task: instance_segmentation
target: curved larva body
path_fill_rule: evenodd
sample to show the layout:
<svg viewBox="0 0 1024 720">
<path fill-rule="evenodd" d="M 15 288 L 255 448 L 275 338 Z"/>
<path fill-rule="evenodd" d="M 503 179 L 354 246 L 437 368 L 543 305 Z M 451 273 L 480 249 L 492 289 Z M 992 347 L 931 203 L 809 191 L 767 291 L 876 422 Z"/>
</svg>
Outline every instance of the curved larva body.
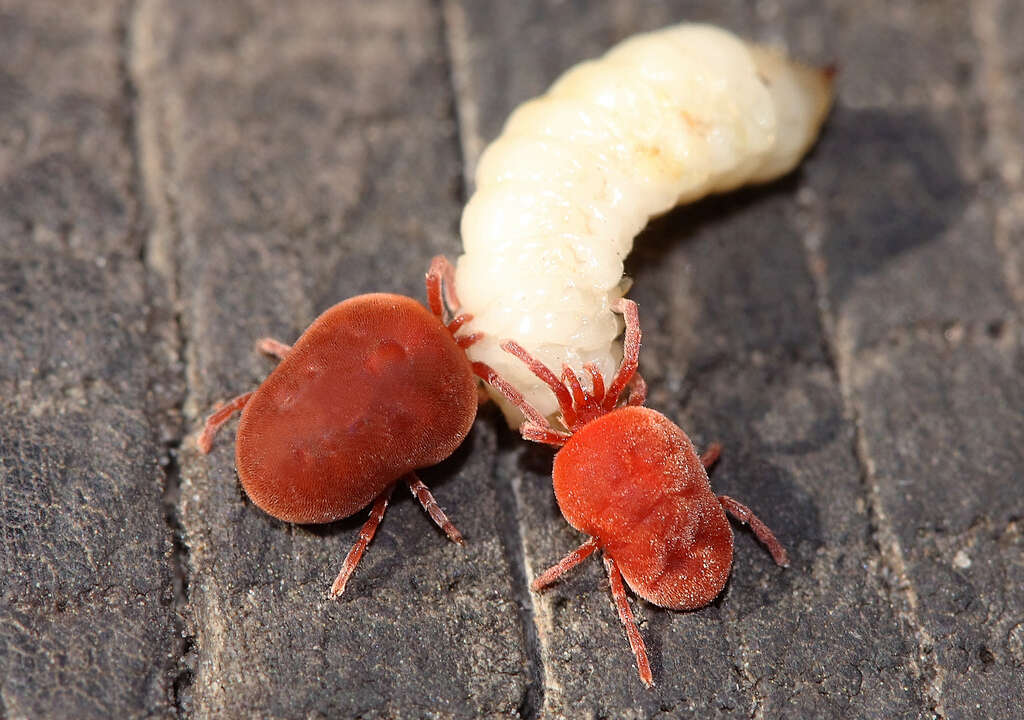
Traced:
<svg viewBox="0 0 1024 720">
<path fill-rule="evenodd" d="M 486 333 L 486 338 L 469 349 L 470 358 L 488 363 L 525 393 L 526 400 L 548 415 L 556 411 L 555 399 L 545 386 L 499 347 L 501 339 L 514 338 L 547 366 L 558 368 L 566 361 L 579 371 L 584 362 L 595 362 L 604 374 L 613 372 L 620 354 L 614 341 L 621 327 L 609 307 L 624 294 L 623 262 L 636 236 L 651 218 L 683 202 L 748 183 L 770 180 L 791 170 L 812 143 L 831 101 L 830 73 L 796 65 L 770 51 L 749 45 L 727 32 L 707 25 L 682 25 L 628 39 L 599 59 L 573 67 L 543 96 L 524 104 L 511 115 L 501 136 L 483 152 L 476 174 L 476 190 L 462 216 L 463 253 L 456 274 L 464 312 L 473 314 L 472 330 Z"/>
</svg>

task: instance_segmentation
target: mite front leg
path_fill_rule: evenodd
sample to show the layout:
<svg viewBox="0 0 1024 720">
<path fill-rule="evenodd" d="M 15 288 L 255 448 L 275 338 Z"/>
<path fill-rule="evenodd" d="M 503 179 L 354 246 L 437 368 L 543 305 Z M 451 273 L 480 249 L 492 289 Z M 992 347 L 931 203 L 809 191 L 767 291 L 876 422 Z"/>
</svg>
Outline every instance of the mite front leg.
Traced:
<svg viewBox="0 0 1024 720">
<path fill-rule="evenodd" d="M 641 340 L 641 332 L 638 319 L 638 310 L 635 302 L 621 297 L 617 302 L 612 305 L 612 309 L 622 313 L 625 321 L 625 327 L 623 343 L 623 358 L 619 369 L 607 390 L 604 400 L 604 409 L 609 412 L 617 405 L 620 395 L 633 377 L 638 367 L 638 356 Z"/>
<path fill-rule="evenodd" d="M 514 406 L 524 413 L 527 420 L 520 429 L 525 438 L 557 446 L 561 446 L 571 435 L 555 429 L 538 410 L 525 400 L 521 393 L 491 367 L 481 362 L 473 362 L 472 366 L 474 373 L 499 392 Z M 568 397 L 568 392 L 562 385 L 562 389 Z"/>
</svg>

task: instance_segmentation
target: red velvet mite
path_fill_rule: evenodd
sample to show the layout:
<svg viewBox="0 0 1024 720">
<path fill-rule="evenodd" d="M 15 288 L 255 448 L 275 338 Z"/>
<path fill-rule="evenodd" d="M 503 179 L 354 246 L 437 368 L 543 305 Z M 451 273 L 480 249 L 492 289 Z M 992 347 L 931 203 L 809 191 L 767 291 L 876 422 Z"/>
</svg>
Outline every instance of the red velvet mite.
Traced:
<svg viewBox="0 0 1024 720">
<path fill-rule="evenodd" d="M 293 523 L 325 523 L 348 517 L 373 502 L 373 508 L 332 587 L 331 597 L 340 595 L 382 519 L 396 482 L 402 478 L 434 521 L 456 543 L 464 540 L 413 470 L 442 462 L 463 442 L 475 418 L 478 402 L 476 374 L 489 375 L 486 365 L 470 363 L 464 351 L 478 335 L 454 336 L 470 316 L 458 315 L 446 323 L 444 307 L 457 308 L 450 265 L 440 256 L 433 260 L 426 281 L 429 310 L 412 298 L 391 294 L 367 294 L 345 300 L 322 313 L 291 347 L 270 339 L 261 340 L 259 349 L 282 360 L 257 390 L 240 395 L 209 416 L 198 443 L 203 453 L 209 452 L 215 433 L 235 412 L 242 411 L 236 442 L 236 464 L 241 484 L 252 501 L 271 516 Z"/>
<path fill-rule="evenodd" d="M 641 339 L 636 304 L 622 299 L 615 308 L 625 315 L 626 325 L 623 362 L 608 388 L 595 365 L 584 365 L 593 385 L 589 393 L 569 366 L 563 367 L 561 379 L 514 341 L 501 346 L 524 362 L 557 396 L 566 432 L 555 428 L 508 383 L 493 373 L 487 379 L 528 417 L 520 429 L 525 438 L 559 447 L 553 466 L 553 485 L 558 504 L 568 523 L 591 538 L 533 581 L 532 590 L 541 591 L 598 549 L 602 550 L 615 604 L 633 650 L 641 680 L 650 688 L 653 679 L 645 649 L 623 587 L 623 579 L 636 594 L 658 606 L 681 610 L 697 609 L 711 602 L 724 588 L 732 564 L 733 534 L 726 513 L 749 525 L 780 566 L 788 565 L 786 552 L 767 526 L 744 505 L 724 495 L 715 497 L 706 470 L 717 458 L 721 447 L 714 445 L 701 457 L 686 434 L 666 416 L 643 406 L 647 386 L 636 372 Z M 632 389 L 624 406 L 618 407 L 620 394 L 632 381 Z"/>
</svg>

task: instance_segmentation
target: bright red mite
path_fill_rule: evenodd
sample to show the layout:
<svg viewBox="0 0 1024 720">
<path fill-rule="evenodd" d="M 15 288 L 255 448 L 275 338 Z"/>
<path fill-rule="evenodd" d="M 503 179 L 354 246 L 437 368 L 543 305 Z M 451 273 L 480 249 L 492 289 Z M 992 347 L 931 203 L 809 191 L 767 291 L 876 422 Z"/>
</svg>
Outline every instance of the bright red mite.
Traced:
<svg viewBox="0 0 1024 720">
<path fill-rule="evenodd" d="M 257 390 L 236 397 L 209 417 L 197 444 L 205 454 L 210 451 L 215 433 L 235 412 L 242 411 L 236 442 L 236 464 L 241 484 L 252 501 L 271 516 L 293 523 L 324 523 L 350 516 L 372 502 L 373 508 L 332 587 L 331 597 L 340 595 L 382 519 L 396 482 L 402 478 L 430 515 L 452 541 L 463 543 L 462 537 L 413 470 L 442 462 L 463 442 L 475 418 L 478 402 L 476 375 L 487 376 L 494 372 L 484 364 L 471 364 L 464 350 L 479 338 L 475 335 L 454 336 L 470 316 L 461 314 L 445 323 L 445 307 L 458 308 L 450 266 L 444 258 L 436 257 L 425 280 L 430 311 L 411 298 L 390 294 L 366 294 L 343 301 L 321 314 L 291 348 L 267 337 L 258 344 L 261 350 L 282 360 Z"/>
<path fill-rule="evenodd" d="M 624 313 L 626 324 L 623 363 L 607 389 L 598 368 L 589 364 L 584 366 L 592 381 L 592 391 L 585 390 L 576 374 L 566 365 L 560 378 L 515 342 L 505 342 L 502 347 L 522 360 L 556 394 L 567 433 L 555 428 L 508 383 L 492 373 L 487 379 L 528 417 L 520 429 L 525 438 L 559 447 L 554 460 L 553 481 L 557 502 L 568 523 L 591 538 L 532 582 L 534 592 L 547 587 L 598 549 L 602 549 L 614 600 L 634 654 L 641 679 L 649 688 L 654 683 L 645 648 L 625 595 L 623 579 L 637 595 L 659 606 L 681 610 L 695 609 L 710 603 L 723 589 L 731 569 L 734 537 L 726 513 L 749 525 L 780 566 L 788 565 L 786 552 L 770 530 L 747 507 L 727 496 L 714 496 L 706 470 L 717 458 L 721 447 L 715 444 L 701 457 L 686 434 L 666 416 L 643 406 L 647 387 L 637 372 L 640 335 L 636 304 L 623 298 L 616 309 Z M 617 408 L 619 396 L 632 381 L 633 385 L 625 405 Z"/>
</svg>

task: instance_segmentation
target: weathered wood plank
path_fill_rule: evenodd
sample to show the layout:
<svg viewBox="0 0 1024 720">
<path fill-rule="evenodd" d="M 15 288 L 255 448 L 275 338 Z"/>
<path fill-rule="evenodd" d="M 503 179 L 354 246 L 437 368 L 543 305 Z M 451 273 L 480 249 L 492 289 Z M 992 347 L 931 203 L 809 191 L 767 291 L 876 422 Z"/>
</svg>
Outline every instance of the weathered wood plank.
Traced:
<svg viewBox="0 0 1024 720">
<path fill-rule="evenodd" d="M 1024 606 L 1019 590 L 1024 580 L 1019 521 L 1024 509 L 1018 488 L 1024 438 L 1019 306 L 999 241 L 1004 209 L 988 197 L 989 178 L 998 175 L 1007 158 L 985 154 L 997 128 L 985 106 L 1000 100 L 984 80 L 985 55 L 999 51 L 999 38 L 979 38 L 972 32 L 971 7 L 957 3 L 927 3 L 895 8 L 882 4 L 832 30 L 839 48 L 891 46 L 890 54 L 861 53 L 854 61 L 874 81 L 870 86 L 842 78 L 840 92 L 850 103 L 841 106 L 808 174 L 818 196 L 811 200 L 809 240 L 835 326 L 835 352 L 851 408 L 858 419 L 858 448 L 870 492 L 875 535 L 902 620 L 918 646 L 918 666 L 928 682 L 927 708 L 945 717 L 1011 716 L 1024 700 L 1017 626 Z"/>
<path fill-rule="evenodd" d="M 1024 466 L 1022 169 L 1021 8 L 1009 0 L 970 3 L 729 2 L 385 3 L 153 0 L 64 3 L 0 0 L 0 535 L 4 540 L 0 596 L 0 717 L 502 716 L 1009 717 L 1024 703 L 1024 575 L 1019 468 Z M 654 406 L 680 422 L 701 446 L 716 439 L 727 446 L 712 486 L 746 501 L 779 532 L 795 563 L 782 572 L 740 527 L 733 579 L 713 606 L 685 615 L 634 602 L 660 683 L 653 692 L 640 686 L 598 562 L 585 565 L 542 597 L 528 594 L 525 582 L 580 540 L 559 515 L 550 491 L 550 451 L 520 442 L 487 408 L 462 451 L 424 477 L 470 542 L 464 550 L 447 543 L 409 497 L 396 501 L 343 600 L 330 603 L 325 592 L 363 517 L 316 529 L 279 524 L 248 504 L 234 477 L 230 429 L 206 459 L 184 441 L 177 486 L 178 407 L 183 403 L 191 430 L 214 401 L 255 386 L 271 367 L 251 346 L 263 334 L 291 341 L 320 310 L 359 291 L 394 290 L 422 298 L 422 273 L 434 252 L 457 254 L 461 180 L 514 105 L 542 91 L 561 70 L 632 33 L 685 19 L 716 22 L 814 61 L 840 63 L 840 100 L 817 150 L 796 175 L 770 187 L 708 201 L 655 222 L 629 261 L 645 334 L 641 361 Z M 184 533 L 184 593 L 175 593 L 172 529 L 180 519 Z M 169 489 L 156 463 L 171 447 Z M 181 387 L 178 352 L 186 358 L 188 387 Z M 184 646 L 180 609 L 190 613 Z"/>
<path fill-rule="evenodd" d="M 688 711 L 713 716 L 913 716 L 922 705 L 922 683 L 911 671 L 914 643 L 902 633 L 874 569 L 878 560 L 869 536 L 865 493 L 852 447 L 853 426 L 844 416 L 840 390 L 828 357 L 796 217 L 799 175 L 766 188 L 707 201 L 660 219 L 641 237 L 627 266 L 637 281 L 630 294 L 639 302 L 645 335 L 640 365 L 652 387 L 649 404 L 681 422 L 699 444 L 722 441 L 727 451 L 712 480 L 714 487 L 749 502 L 793 550 L 794 567 L 780 572 L 748 533 L 739 530 L 734 576 L 722 598 L 708 608 L 687 615 L 636 603 L 652 653 L 658 687 L 648 693 L 639 683 L 598 562 L 533 600 L 547 679 L 544 708 L 548 717 L 582 712 L 600 716 L 677 714 Z M 686 19 L 716 22 L 754 39 L 771 40 L 785 35 L 767 18 L 740 4 L 637 5 L 630 3 L 504 5 L 499 12 L 474 3 L 450 2 L 448 8 L 459 82 L 464 149 L 478 153 L 516 103 L 543 90 L 566 66 L 600 52 L 623 36 Z M 524 451 L 517 475 L 527 566 L 534 575 L 580 541 L 558 515 L 550 493 L 550 453 Z M 811 52 L 808 59 L 826 62 L 832 57 Z"/>
<path fill-rule="evenodd" d="M 266 1 L 207 3 L 171 1 L 148 2 L 140 26 L 144 96 L 153 102 L 166 141 L 163 184 L 170 194 L 189 361 L 190 414 L 196 423 L 215 401 L 256 386 L 271 366 L 253 351 L 254 340 L 268 334 L 291 343 L 317 313 L 344 298 L 366 291 L 396 291 L 423 298 L 423 276 L 432 254 L 457 250 L 460 171 L 440 13 L 430 4 L 304 2 L 299 7 Z M 524 701 L 529 674 L 507 546 L 494 526 L 503 501 L 492 472 L 495 438 L 491 426 L 481 423 L 454 458 L 423 477 L 469 542 L 465 549 L 445 540 L 413 500 L 400 491 L 342 600 L 329 601 L 326 593 L 366 514 L 322 528 L 289 526 L 266 515 L 246 500 L 235 479 L 231 425 L 206 459 L 189 447 L 183 456 L 181 513 L 190 555 L 190 597 L 196 641 L 192 710 L 199 717 L 392 717 L 509 715 Z"/>
<path fill-rule="evenodd" d="M 167 401 L 153 382 L 163 370 L 152 349 L 147 277 L 141 258 L 145 240 L 139 220 L 143 211 L 136 189 L 130 100 L 121 63 L 124 5 L 108 2 L 65 3 L 10 0 L 0 4 L 0 525 L 3 549 L 0 561 L 0 716 L 15 718 L 163 717 L 175 714 L 172 685 L 180 646 L 169 564 L 171 533 L 163 519 L 161 449 L 156 409 Z"/>
<path fill-rule="evenodd" d="M 1020 121 L 1024 110 L 1024 85 L 1019 81 L 1024 67 L 1024 49 L 1018 39 L 1024 28 L 1024 6 L 1012 0 L 987 0 L 972 5 L 972 25 L 980 50 L 980 57 L 975 68 L 978 87 L 985 110 L 985 127 L 983 153 L 989 173 L 996 179 L 995 188 L 985 185 L 995 223 L 994 242 L 1004 260 L 1003 273 L 1008 288 L 1016 302 L 1019 316 L 1024 314 L 1024 151 L 1024 127 Z"/>
</svg>

